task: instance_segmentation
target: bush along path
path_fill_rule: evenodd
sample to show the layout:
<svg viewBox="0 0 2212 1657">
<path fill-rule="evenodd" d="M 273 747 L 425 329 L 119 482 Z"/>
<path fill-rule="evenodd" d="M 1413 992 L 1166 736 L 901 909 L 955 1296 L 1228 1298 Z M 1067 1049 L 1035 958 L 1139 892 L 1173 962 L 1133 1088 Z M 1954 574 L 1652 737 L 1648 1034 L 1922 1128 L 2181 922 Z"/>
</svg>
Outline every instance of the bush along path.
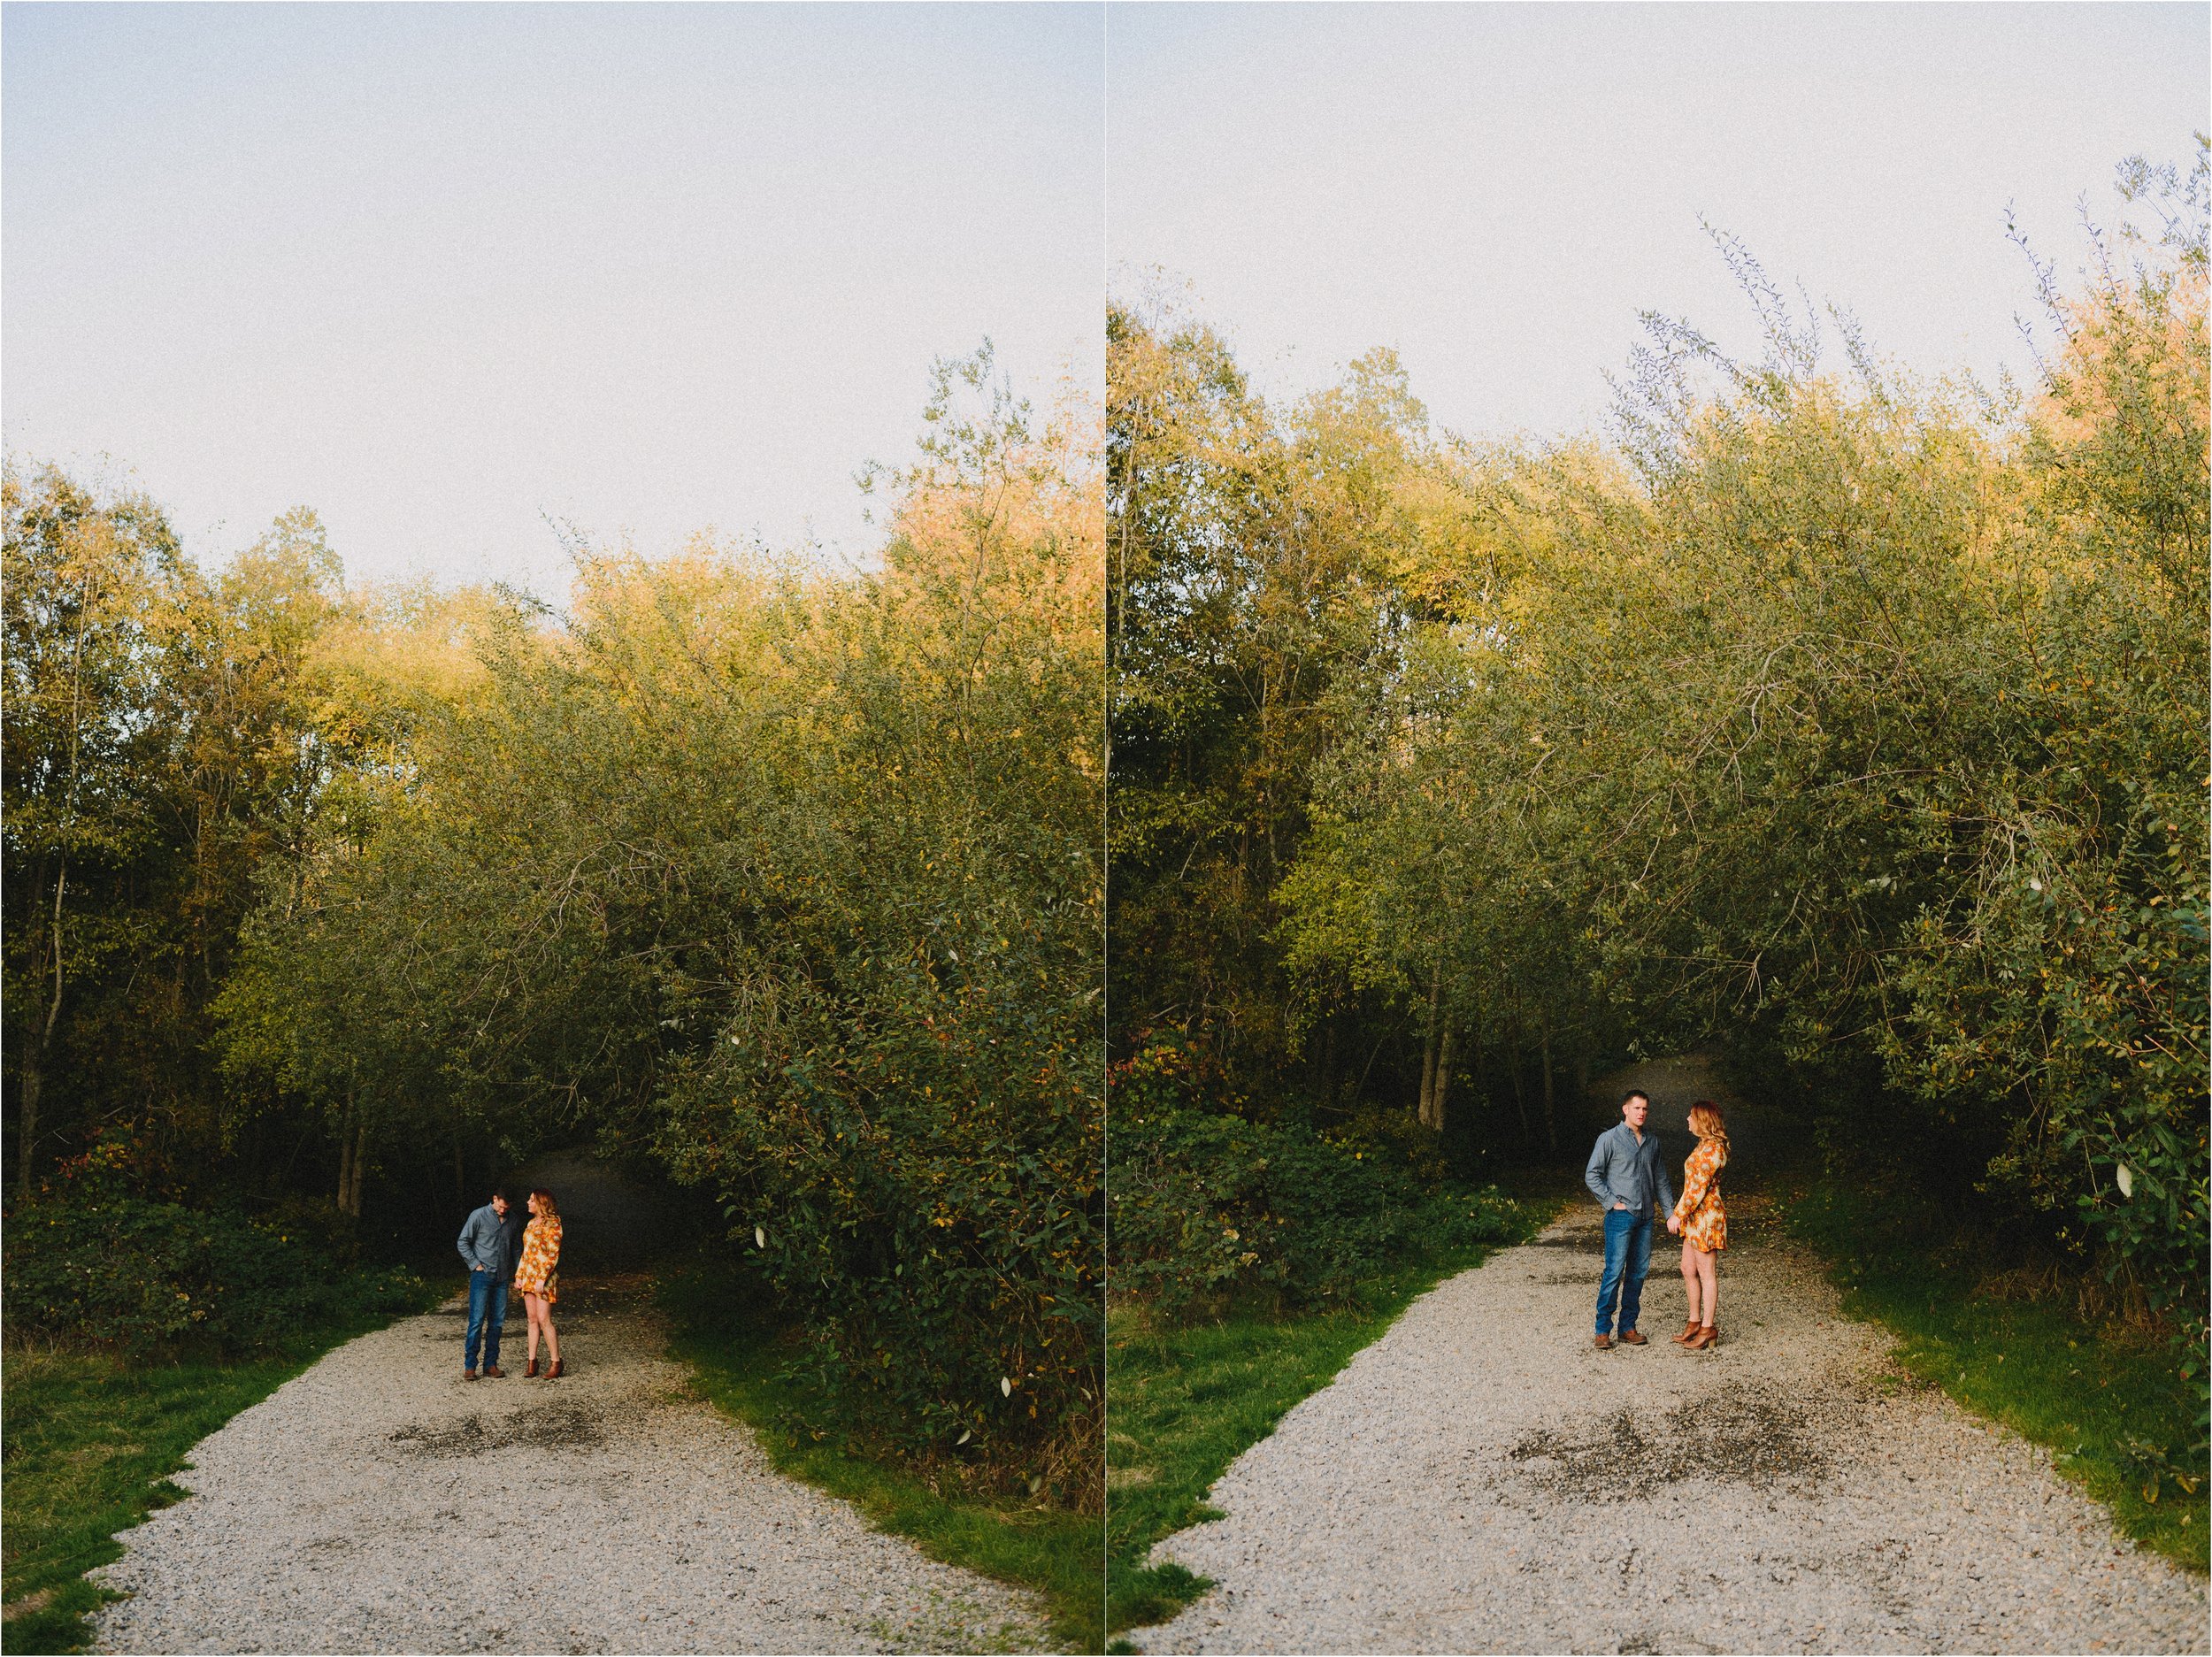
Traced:
<svg viewBox="0 0 2212 1657">
<path fill-rule="evenodd" d="M 607 1277 L 567 1286 L 559 1313 L 567 1373 L 557 1380 L 526 1380 L 519 1316 L 507 1330 L 503 1380 L 460 1380 L 462 1308 L 456 1303 L 350 1342 L 199 1444 L 178 1481 L 191 1495 L 124 1536 L 125 1557 L 96 1575 L 127 1596 L 102 1609 L 95 1622 L 101 1648 L 132 1652 L 276 1651 L 773 1652 L 1030 1649 L 1041 1638 L 1038 1609 L 1018 1590 L 926 1558 L 910 1544 L 872 1529 L 848 1506 L 775 1471 L 750 1433 L 694 1395 L 671 1358 L 647 1278 Z"/>
<path fill-rule="evenodd" d="M 1601 1243 L 1595 1205 L 1580 1205 L 1538 1237 L 1442 1284 L 1233 1465 L 1209 1498 L 1226 1516 L 1172 1536 L 1152 1553 L 1216 1584 L 1171 1621 L 1126 1637 L 1142 1652 L 1849 1651 L 2203 1652 L 2208 1641 L 2204 1582 L 2117 1536 L 2108 1512 L 2055 1471 L 2049 1453 L 1969 1415 L 1896 1365 L 1889 1335 L 1842 1316 L 1826 1272 L 1751 1201 L 1737 1201 L 1724 1272 L 1718 1348 L 1690 1354 L 1669 1343 L 1684 1321 L 1681 1281 L 1659 1247 L 1643 1303 L 1648 1346 L 1596 1351 L 1590 1338 Z"/>
</svg>

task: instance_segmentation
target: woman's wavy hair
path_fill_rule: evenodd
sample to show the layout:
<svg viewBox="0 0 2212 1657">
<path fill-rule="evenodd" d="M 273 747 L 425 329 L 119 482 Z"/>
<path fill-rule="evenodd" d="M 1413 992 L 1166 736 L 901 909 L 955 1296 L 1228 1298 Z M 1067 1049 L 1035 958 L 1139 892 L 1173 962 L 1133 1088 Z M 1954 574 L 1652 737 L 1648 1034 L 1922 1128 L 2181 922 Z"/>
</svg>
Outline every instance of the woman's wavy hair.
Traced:
<svg viewBox="0 0 2212 1657">
<path fill-rule="evenodd" d="M 541 1187 L 532 1187 L 527 1194 L 538 1200 L 541 1215 L 551 1217 L 558 1218 L 558 1209 L 552 1193 Z"/>
<path fill-rule="evenodd" d="M 1722 1111 L 1713 1101 L 1701 1100 L 1693 1104 L 1688 1116 L 1688 1124 L 1692 1132 L 1701 1139 L 1717 1139 L 1725 1150 L 1729 1143 Z"/>
</svg>

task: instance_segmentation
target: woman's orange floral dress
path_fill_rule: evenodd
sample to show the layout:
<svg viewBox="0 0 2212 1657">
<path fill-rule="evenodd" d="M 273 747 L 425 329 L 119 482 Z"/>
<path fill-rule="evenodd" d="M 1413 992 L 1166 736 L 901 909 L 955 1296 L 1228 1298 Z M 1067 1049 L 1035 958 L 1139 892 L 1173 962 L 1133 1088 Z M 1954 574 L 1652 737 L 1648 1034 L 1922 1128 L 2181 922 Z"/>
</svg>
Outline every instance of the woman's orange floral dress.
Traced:
<svg viewBox="0 0 2212 1657">
<path fill-rule="evenodd" d="M 516 1270 L 513 1285 L 517 1293 L 538 1294 L 549 1303 L 557 1302 L 557 1266 L 562 1238 L 562 1225 L 558 1216 L 541 1216 L 531 1218 L 524 1229 L 520 1257 Z"/>
<path fill-rule="evenodd" d="M 1683 1242 L 1709 1254 L 1726 1247 L 1726 1216 L 1717 1176 L 1727 1162 L 1725 1140 L 1702 1138 L 1686 1162 L 1683 1188 L 1672 1216 L 1682 1222 Z"/>
</svg>

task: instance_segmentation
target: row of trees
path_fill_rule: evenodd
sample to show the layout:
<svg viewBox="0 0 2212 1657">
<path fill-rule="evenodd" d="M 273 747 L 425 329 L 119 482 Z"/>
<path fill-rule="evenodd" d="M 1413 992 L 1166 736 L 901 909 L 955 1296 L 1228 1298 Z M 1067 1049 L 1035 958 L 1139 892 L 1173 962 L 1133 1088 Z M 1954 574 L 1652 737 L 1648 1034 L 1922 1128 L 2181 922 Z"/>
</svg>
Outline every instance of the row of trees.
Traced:
<svg viewBox="0 0 2212 1657">
<path fill-rule="evenodd" d="M 1248 1109 L 1337 1118 L 1382 1100 L 1443 1132 L 1463 1159 L 1556 1139 L 1558 1103 L 1588 1066 L 1624 1054 L 1718 1042 L 1802 1096 L 1838 1156 L 1886 1147 L 1892 1165 L 2096 1258 L 2157 1307 L 2200 1319 L 2206 1217 L 2206 173 L 2129 165 L 2122 193 L 2151 226 L 2101 234 L 2071 293 L 2043 275 L 2055 340 L 2028 391 L 1916 380 L 1878 361 L 1845 316 L 1826 318 L 1844 360 L 1830 368 L 1818 318 L 1796 315 L 1740 248 L 1721 241 L 1763 322 L 1764 356 L 1739 362 L 1685 326 L 1659 319 L 1622 384 L 1616 441 L 1479 447 L 1436 433 L 1386 353 L 1356 363 L 1341 386 L 1286 409 L 1266 405 L 1204 326 L 1123 307 L 1111 316 L 1109 554 L 1115 664 L 1112 969 L 1123 1045 L 1140 1050 L 1170 1025 L 1214 1055 Z"/>
<path fill-rule="evenodd" d="M 202 1170 L 240 1148 L 210 1047 L 210 1006 L 235 966 L 240 923 L 256 901 L 259 871 L 300 850 L 324 779 L 355 759 L 347 738 L 321 717 L 309 657 L 345 610 L 336 563 L 311 513 L 292 514 L 218 574 L 186 558 L 160 510 L 142 496 L 90 489 L 52 469 L 11 468 L 4 479 L 5 1001 L 12 1189 L 19 1198 L 103 1135 L 132 1140 L 149 1169 Z"/>
<path fill-rule="evenodd" d="M 883 1434 L 999 1475 L 1059 1469 L 1061 1494 L 1081 1500 L 1097 1414 L 1102 856 L 1100 503 L 1094 437 L 1073 406 L 1042 427 L 994 380 L 987 356 L 942 368 L 918 463 L 877 480 L 891 504 L 880 569 L 849 575 L 702 541 L 672 559 L 587 556 L 564 614 L 503 592 L 349 594 L 304 518 L 211 583 L 140 501 L 97 502 L 53 473 L 10 481 L 11 660 L 39 700 L 12 699 L 9 834 L 11 906 L 35 889 L 46 932 L 11 924 L 10 995 L 48 996 L 61 962 L 52 1057 L 11 1047 L 20 1188 L 28 1191 L 101 1131 L 141 1142 L 149 1172 L 203 1188 L 278 1184 L 281 1170 L 250 1150 L 310 1129 L 337 1208 L 357 1215 L 377 1174 L 458 1172 L 487 1142 L 513 1154 L 586 1138 L 659 1165 L 714 1199 L 733 1239 L 810 1334 L 812 1366 Z M 204 656 L 226 687 L 262 674 L 271 710 L 232 748 L 209 749 L 203 717 L 155 717 Z M 261 633 L 172 637 L 170 591 L 261 592 L 282 572 L 281 598 L 232 602 Z M 111 585 L 121 622 L 82 610 L 72 572 L 129 532 L 147 547 Z M 138 803 L 171 776 L 210 778 L 236 817 L 154 818 Z M 167 1044 L 128 1069 L 111 1034 L 159 1000 Z M 175 894 L 221 854 L 221 907 Z M 17 605 L 56 640 L 35 657 L 15 648 Z M 51 748 L 35 771 L 14 763 L 17 741 Z M 124 861 L 142 855 L 171 872 L 162 885 Z M 155 963 L 190 989 L 154 988 Z"/>
<path fill-rule="evenodd" d="M 1573 1073 L 1625 1039 L 1605 996 L 1577 994 L 1575 975 L 1502 899 L 1450 961 L 1436 950 L 1441 927 L 1473 922 L 1387 893 L 1371 848 L 1327 862 L 1333 792 L 1391 696 L 1423 715 L 1440 711 L 1432 666 L 1452 653 L 1466 595 L 1494 578 L 1474 482 L 1479 469 L 1507 462 L 1437 435 L 1392 353 L 1378 351 L 1353 364 L 1342 385 L 1281 409 L 1256 394 L 1219 336 L 1202 323 L 1118 304 L 1109 312 L 1109 610 L 1112 656 L 1111 973 L 1117 1044 L 1125 1055 L 1157 1040 L 1195 1039 L 1227 1093 L 1263 1114 L 1330 1116 L 1373 1098 L 1413 1097 L 1422 1123 L 1450 1129 L 1463 1153 L 1479 1155 L 1489 1142 L 1462 1132 L 1502 1099 L 1523 1139 L 1541 1135 Z M 1398 859 L 1444 879 L 1460 848 L 1417 833 Z M 1479 993 L 1470 973 L 1488 972 L 1496 993 Z M 1594 464 L 1578 449 L 1563 464 Z"/>
</svg>

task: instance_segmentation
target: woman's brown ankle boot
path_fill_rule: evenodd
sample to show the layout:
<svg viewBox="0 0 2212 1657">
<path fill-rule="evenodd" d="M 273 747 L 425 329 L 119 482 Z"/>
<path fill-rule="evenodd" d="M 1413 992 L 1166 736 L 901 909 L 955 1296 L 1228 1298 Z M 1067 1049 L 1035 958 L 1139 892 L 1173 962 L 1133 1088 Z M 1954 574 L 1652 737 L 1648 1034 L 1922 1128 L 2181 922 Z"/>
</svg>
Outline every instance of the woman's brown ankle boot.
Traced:
<svg viewBox="0 0 2212 1657">
<path fill-rule="evenodd" d="M 1673 1344 L 1687 1344 L 1696 1335 L 1701 1327 L 1700 1323 L 1693 1318 L 1686 1323 L 1683 1331 L 1671 1339 Z"/>
<path fill-rule="evenodd" d="M 1700 1327 L 1695 1335 L 1686 1343 L 1686 1350 L 1699 1350 L 1710 1348 L 1718 1343 L 1719 1332 L 1716 1325 L 1707 1324 Z"/>
<path fill-rule="evenodd" d="M 562 1360 L 557 1358 L 552 1360 L 547 1372 L 546 1378 L 558 1378 L 564 1374 Z"/>
<path fill-rule="evenodd" d="M 526 1369 L 524 1373 L 525 1378 L 536 1378 L 539 1375 L 539 1361 L 534 1356 L 527 1361 Z"/>
</svg>

